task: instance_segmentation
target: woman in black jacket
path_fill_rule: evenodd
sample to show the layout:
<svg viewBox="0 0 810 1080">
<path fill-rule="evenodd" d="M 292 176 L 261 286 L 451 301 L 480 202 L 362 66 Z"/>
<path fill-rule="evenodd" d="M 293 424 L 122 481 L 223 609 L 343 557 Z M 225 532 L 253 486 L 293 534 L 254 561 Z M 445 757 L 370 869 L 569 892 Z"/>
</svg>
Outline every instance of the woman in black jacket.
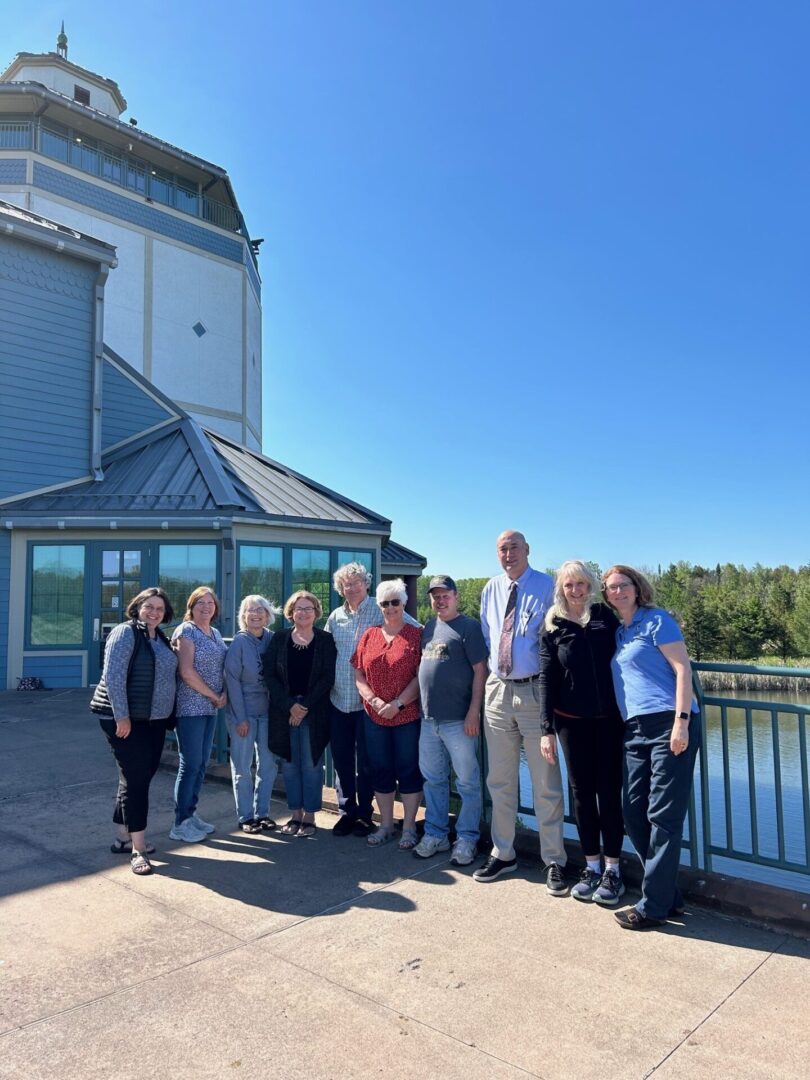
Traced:
<svg viewBox="0 0 810 1080">
<path fill-rule="evenodd" d="M 286 835 L 309 836 L 315 833 L 314 815 L 322 807 L 323 755 L 329 740 L 329 696 L 335 680 L 336 651 L 333 636 L 314 626 L 323 613 L 321 603 L 315 595 L 306 591 L 297 591 L 289 598 L 284 607 L 284 617 L 293 623 L 292 629 L 280 631 L 273 636 L 264 659 L 264 670 L 269 692 L 269 749 L 284 760 L 283 770 L 288 806 L 293 817 L 279 830 Z"/>
<path fill-rule="evenodd" d="M 622 772 L 624 727 L 616 703 L 610 664 L 616 648 L 615 632 L 619 622 L 609 606 L 591 602 L 599 593 L 599 583 L 590 568 L 580 560 L 564 562 L 556 574 L 554 601 L 545 618 L 545 631 L 541 637 L 539 685 L 542 730 L 541 752 L 547 761 L 554 762 L 557 756 L 557 736 L 562 744 L 574 800 L 574 814 L 587 865 L 571 893 L 577 900 L 593 900 L 608 907 L 617 904 L 624 890 L 620 872 L 620 857 L 624 832 L 622 812 Z M 604 847 L 605 867 L 601 862 L 602 843 Z"/>
<path fill-rule="evenodd" d="M 177 657 L 159 626 L 173 619 L 173 610 L 167 594 L 161 589 L 153 587 L 144 590 L 131 601 L 126 612 L 129 620 L 114 628 L 106 641 L 103 672 L 90 706 L 98 715 L 119 770 L 119 781 L 113 817 L 117 827 L 117 836 L 111 848 L 112 852 L 131 854 L 131 870 L 139 876 L 153 873 L 148 856 L 155 848 L 145 842 L 149 788 L 160 762 L 167 726 L 171 724 L 175 705 Z"/>
</svg>

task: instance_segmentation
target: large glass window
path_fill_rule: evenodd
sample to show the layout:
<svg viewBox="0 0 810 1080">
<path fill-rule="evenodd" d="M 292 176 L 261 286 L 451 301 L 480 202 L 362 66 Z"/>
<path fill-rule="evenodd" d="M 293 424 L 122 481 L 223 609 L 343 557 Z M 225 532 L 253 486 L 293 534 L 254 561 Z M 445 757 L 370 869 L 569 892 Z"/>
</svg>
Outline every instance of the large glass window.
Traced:
<svg viewBox="0 0 810 1080">
<path fill-rule="evenodd" d="M 158 585 L 167 592 L 175 612 L 175 623 L 181 621 L 185 610 L 188 597 L 194 589 L 200 586 L 216 589 L 217 575 L 217 546 L 212 544 L 161 544 L 159 550 L 159 562 Z"/>
<path fill-rule="evenodd" d="M 337 553 L 337 568 L 352 562 L 357 562 L 364 566 L 369 573 L 373 575 L 373 556 L 371 552 L 367 551 L 361 551 L 339 550 Z"/>
<path fill-rule="evenodd" d="M 307 590 L 319 598 L 325 614 L 318 624 L 322 626 L 330 610 L 330 551 L 320 549 L 303 549 L 293 548 L 291 554 L 291 566 L 292 572 L 291 593 L 301 590 Z"/>
<path fill-rule="evenodd" d="M 85 559 L 84 545 L 33 545 L 32 554 L 30 645 L 79 646 L 83 643 Z"/>
<path fill-rule="evenodd" d="M 262 595 L 273 604 L 282 606 L 286 598 L 283 594 L 283 550 L 279 547 L 240 545 L 239 552 L 239 603 L 246 595 L 257 594 Z"/>
</svg>

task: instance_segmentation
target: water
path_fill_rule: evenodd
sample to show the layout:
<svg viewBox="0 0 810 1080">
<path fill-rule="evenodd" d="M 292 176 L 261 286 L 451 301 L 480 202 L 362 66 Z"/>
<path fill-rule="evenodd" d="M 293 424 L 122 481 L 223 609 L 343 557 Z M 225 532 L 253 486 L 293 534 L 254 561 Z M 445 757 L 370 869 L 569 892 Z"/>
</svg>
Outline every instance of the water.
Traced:
<svg viewBox="0 0 810 1080">
<path fill-rule="evenodd" d="M 714 847 L 731 848 L 738 853 L 752 855 L 756 843 L 759 856 L 802 864 L 808 860 L 802 797 L 801 750 L 799 740 L 799 723 L 805 724 L 807 733 L 805 768 L 810 775 L 810 717 L 788 711 L 791 703 L 810 707 L 810 694 L 780 692 L 753 691 L 709 696 L 784 703 L 787 711 L 780 710 L 775 724 L 769 711 L 751 710 L 749 725 L 744 708 L 727 706 L 725 750 L 720 707 L 706 706 L 706 726 L 710 844 Z M 717 872 L 810 892 L 810 876 L 713 854 L 712 869 Z M 700 758 L 695 775 L 696 834 L 702 847 L 701 791 Z M 531 785 L 526 762 L 521 763 L 521 806 L 531 807 Z M 777 825 L 781 808 L 785 848 L 780 854 Z M 724 756 L 728 763 L 728 795 L 723 788 Z M 520 812 L 527 827 L 536 828 L 533 815 Z M 575 827 L 566 823 L 566 837 L 577 838 Z M 571 814 L 566 778 L 565 788 L 566 814 Z M 689 863 L 689 851 L 684 849 L 683 863 Z"/>
</svg>

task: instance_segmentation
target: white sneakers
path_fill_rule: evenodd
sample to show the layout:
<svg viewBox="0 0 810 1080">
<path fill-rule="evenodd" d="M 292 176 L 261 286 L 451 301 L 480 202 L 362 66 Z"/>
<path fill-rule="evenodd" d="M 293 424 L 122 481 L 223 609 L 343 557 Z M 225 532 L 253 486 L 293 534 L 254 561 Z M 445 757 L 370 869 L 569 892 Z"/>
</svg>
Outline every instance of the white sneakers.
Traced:
<svg viewBox="0 0 810 1080">
<path fill-rule="evenodd" d="M 470 840 L 459 838 L 454 845 L 450 861 L 454 865 L 462 866 L 471 864 L 476 857 L 477 849 L 477 844 Z"/>
<path fill-rule="evenodd" d="M 201 819 L 195 810 L 190 819 L 197 830 L 207 834 L 212 834 L 215 830 L 215 826 Z"/>
<path fill-rule="evenodd" d="M 422 858 L 429 858 L 439 853 L 448 851 L 450 848 L 449 840 L 445 837 L 437 837 L 424 834 L 422 839 L 414 849 L 414 854 Z"/>
<path fill-rule="evenodd" d="M 206 839 L 208 833 L 196 827 L 192 818 L 187 818 L 179 825 L 175 825 L 171 830 L 169 834 L 170 839 L 190 843 L 195 843 Z"/>
</svg>

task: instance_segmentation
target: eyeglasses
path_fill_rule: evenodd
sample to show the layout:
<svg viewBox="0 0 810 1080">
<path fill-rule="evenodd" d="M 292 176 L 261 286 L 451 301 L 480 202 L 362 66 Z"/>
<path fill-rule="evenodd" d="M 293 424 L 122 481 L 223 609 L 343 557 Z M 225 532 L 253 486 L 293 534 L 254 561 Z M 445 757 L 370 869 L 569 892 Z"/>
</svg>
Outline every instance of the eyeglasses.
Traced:
<svg viewBox="0 0 810 1080">
<path fill-rule="evenodd" d="M 400 606 L 401 600 L 397 598 L 397 599 L 384 600 L 379 602 L 379 606 L 382 608 L 392 607 L 396 607 Z"/>
<path fill-rule="evenodd" d="M 304 613 L 313 612 L 315 609 L 313 605 L 307 605 L 298 607 L 298 606 L 293 609 L 294 613 Z"/>
<path fill-rule="evenodd" d="M 255 608 L 247 608 L 247 614 L 253 615 L 262 614 L 267 614 L 266 609 L 259 607 Z"/>
<path fill-rule="evenodd" d="M 604 587 L 606 592 L 614 594 L 626 590 L 636 588 L 632 582 L 622 582 L 615 584 L 606 584 Z"/>
</svg>

